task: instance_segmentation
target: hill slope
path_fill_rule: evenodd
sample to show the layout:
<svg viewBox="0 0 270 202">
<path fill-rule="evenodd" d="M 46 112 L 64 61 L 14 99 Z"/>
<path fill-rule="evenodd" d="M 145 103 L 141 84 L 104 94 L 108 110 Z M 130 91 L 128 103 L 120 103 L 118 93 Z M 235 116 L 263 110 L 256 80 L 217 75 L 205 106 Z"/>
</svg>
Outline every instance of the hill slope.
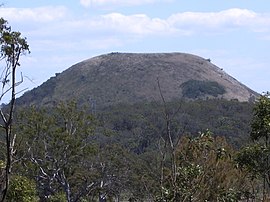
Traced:
<svg viewBox="0 0 270 202">
<path fill-rule="evenodd" d="M 208 60 L 194 55 L 181 53 L 153 53 L 149 54 L 135 53 L 110 53 L 86 60 L 74 65 L 63 72 L 51 78 L 40 86 L 28 92 L 18 99 L 18 104 L 25 105 L 33 104 L 38 105 L 45 105 L 64 100 L 76 99 L 80 102 L 90 102 L 98 107 L 108 106 L 120 103 L 135 103 L 149 101 L 160 101 L 161 99 L 158 84 L 158 80 L 162 93 L 167 101 L 181 98 L 192 99 L 224 98 L 228 100 L 237 99 L 240 101 L 248 101 L 254 98 L 258 94 L 248 88 L 227 74 Z"/>
</svg>

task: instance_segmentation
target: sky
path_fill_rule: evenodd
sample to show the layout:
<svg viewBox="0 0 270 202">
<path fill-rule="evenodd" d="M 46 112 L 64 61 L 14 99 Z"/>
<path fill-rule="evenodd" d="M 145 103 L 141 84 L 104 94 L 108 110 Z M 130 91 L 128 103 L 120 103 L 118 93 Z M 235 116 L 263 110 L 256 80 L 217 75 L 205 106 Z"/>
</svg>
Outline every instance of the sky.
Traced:
<svg viewBox="0 0 270 202">
<path fill-rule="evenodd" d="M 95 56 L 112 52 L 134 52 L 138 53 L 177 52 L 190 53 L 206 58 L 242 83 L 259 93 L 270 91 L 270 56 L 270 4 L 269 0 L 185 0 L 56 0 L 0 0 L 3 5 L 0 9 L 0 16 L 7 20 L 13 31 L 20 31 L 27 40 L 32 54 L 22 56 L 20 70 L 23 74 L 25 79 L 22 88 L 31 89 L 40 85 L 51 77 L 77 63 Z"/>
</svg>

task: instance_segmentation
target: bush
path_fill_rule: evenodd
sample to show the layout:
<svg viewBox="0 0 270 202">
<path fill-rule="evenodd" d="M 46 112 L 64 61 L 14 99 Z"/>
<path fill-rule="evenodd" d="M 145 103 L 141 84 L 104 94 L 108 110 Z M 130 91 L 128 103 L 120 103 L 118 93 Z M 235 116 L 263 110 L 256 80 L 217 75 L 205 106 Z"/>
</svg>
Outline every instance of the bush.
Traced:
<svg viewBox="0 0 270 202">
<path fill-rule="evenodd" d="M 185 82 L 181 85 L 182 89 L 182 93 L 184 97 L 191 98 L 193 99 L 208 95 L 216 97 L 225 93 L 225 91 L 224 87 L 220 85 L 220 84 L 214 81 L 206 81 L 194 80 L 190 80 L 186 82 Z"/>
<path fill-rule="evenodd" d="M 10 202 L 18 201 L 23 202 L 38 202 L 39 200 L 36 189 L 35 182 L 31 180 L 26 177 L 17 175 L 18 176 L 14 176 L 11 178 L 10 187 L 7 196 L 7 201 Z"/>
</svg>

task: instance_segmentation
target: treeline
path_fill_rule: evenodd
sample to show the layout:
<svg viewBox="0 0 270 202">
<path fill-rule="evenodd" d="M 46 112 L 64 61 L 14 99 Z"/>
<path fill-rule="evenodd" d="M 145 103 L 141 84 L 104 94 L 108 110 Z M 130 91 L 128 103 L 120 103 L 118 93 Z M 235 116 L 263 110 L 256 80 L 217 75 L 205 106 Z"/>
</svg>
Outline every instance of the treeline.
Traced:
<svg viewBox="0 0 270 202">
<path fill-rule="evenodd" d="M 242 113 L 249 108 L 247 103 L 241 103 L 234 101 L 209 101 L 208 105 L 202 101 L 192 102 L 188 104 L 180 102 L 166 103 L 166 106 L 156 103 L 130 106 L 124 105 L 105 110 L 102 114 L 94 114 L 90 108 L 77 105 L 76 102 L 62 103 L 52 108 L 37 108 L 33 107 L 17 110 L 14 128 L 17 138 L 10 187 L 7 197 L 7 201 L 243 201 L 259 200 L 268 197 L 269 179 L 269 145 L 268 140 L 270 117 L 270 106 L 269 95 L 264 95 L 256 104 L 253 119 Z M 243 129 L 251 131 L 251 139 L 257 142 L 250 142 L 250 146 L 239 146 L 240 134 L 236 140 L 237 144 L 232 144 L 232 139 L 228 142 L 226 137 L 206 129 L 201 132 L 188 131 L 190 123 L 180 121 L 186 111 L 185 117 L 194 112 L 198 113 L 198 117 L 194 118 L 194 122 L 205 114 L 209 115 L 217 113 L 215 119 L 204 117 L 211 126 L 215 120 L 229 120 L 221 126 L 233 127 L 233 120 L 249 121 L 252 127 Z M 5 158 L 3 150 L 1 157 L 3 163 Z M 5 169 L 2 162 L 0 168 Z M 185 107 L 192 104 L 193 108 Z M 203 103 L 205 108 L 199 105 Z M 230 138 L 236 135 L 232 134 Z"/>
<path fill-rule="evenodd" d="M 253 103 L 241 102 L 234 100 L 229 101 L 224 99 L 218 100 L 213 99 L 211 100 L 203 100 L 189 101 L 177 100 L 166 103 L 166 110 L 168 111 L 168 115 L 172 117 L 170 121 L 173 129 L 174 130 L 182 135 L 196 136 L 201 131 L 209 130 L 214 134 L 220 136 L 225 136 L 229 143 L 238 148 L 249 139 L 250 127 L 252 115 Z M 146 148 L 157 149 L 156 143 L 166 128 L 166 124 L 163 103 L 159 102 L 153 102 L 149 103 L 139 103 L 131 105 L 127 104 L 121 104 L 97 110 L 96 116 L 106 127 L 118 133 L 114 138 L 119 142 L 126 145 L 128 148 L 138 154 L 145 152 Z"/>
</svg>

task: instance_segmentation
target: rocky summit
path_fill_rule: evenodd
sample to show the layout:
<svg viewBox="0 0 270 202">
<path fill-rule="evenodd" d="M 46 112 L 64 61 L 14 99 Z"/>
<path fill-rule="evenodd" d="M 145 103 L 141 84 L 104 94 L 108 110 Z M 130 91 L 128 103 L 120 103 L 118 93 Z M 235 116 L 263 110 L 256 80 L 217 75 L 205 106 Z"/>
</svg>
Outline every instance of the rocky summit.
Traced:
<svg viewBox="0 0 270 202">
<path fill-rule="evenodd" d="M 76 64 L 61 73 L 56 74 L 37 88 L 27 92 L 17 100 L 19 105 L 50 105 L 59 101 L 76 100 L 81 103 L 89 102 L 99 107 L 104 107 L 121 103 L 126 103 L 130 104 L 144 102 L 161 101 L 161 93 L 166 101 L 178 99 L 194 100 L 195 99 L 221 99 L 245 101 L 252 101 L 258 94 L 226 73 L 220 68 L 213 64 L 210 59 L 206 59 L 195 55 L 183 53 L 122 53 L 115 52 L 94 57 Z"/>
</svg>

